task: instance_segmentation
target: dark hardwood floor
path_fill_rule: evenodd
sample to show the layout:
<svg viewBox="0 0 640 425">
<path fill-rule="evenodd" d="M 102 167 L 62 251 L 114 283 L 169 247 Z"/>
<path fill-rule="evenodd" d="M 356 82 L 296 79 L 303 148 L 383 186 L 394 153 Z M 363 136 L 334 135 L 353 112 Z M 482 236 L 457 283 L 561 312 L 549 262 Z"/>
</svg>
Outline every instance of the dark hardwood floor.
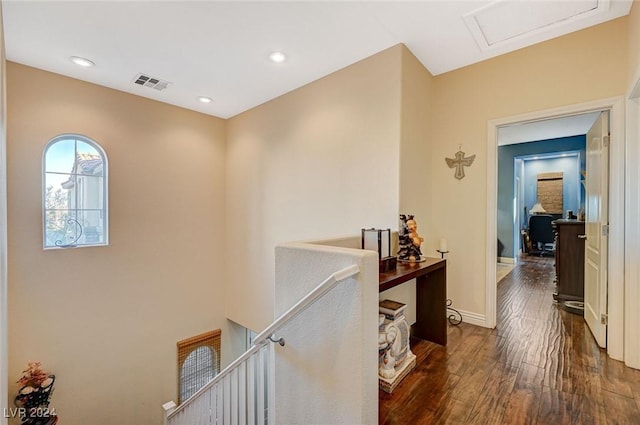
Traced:
<svg viewBox="0 0 640 425">
<path fill-rule="evenodd" d="M 425 341 L 414 341 L 411 348 L 417 357 L 417 366 L 391 394 L 379 392 L 379 424 L 533 424 L 546 425 L 569 424 L 640 424 L 640 371 L 629 368 L 622 363 L 611 359 L 596 344 L 582 317 L 565 312 L 552 302 L 554 268 L 553 258 L 523 257 L 521 263 L 499 283 L 497 328 L 492 330 L 463 323 L 458 327 L 449 325 L 447 348 Z"/>
</svg>

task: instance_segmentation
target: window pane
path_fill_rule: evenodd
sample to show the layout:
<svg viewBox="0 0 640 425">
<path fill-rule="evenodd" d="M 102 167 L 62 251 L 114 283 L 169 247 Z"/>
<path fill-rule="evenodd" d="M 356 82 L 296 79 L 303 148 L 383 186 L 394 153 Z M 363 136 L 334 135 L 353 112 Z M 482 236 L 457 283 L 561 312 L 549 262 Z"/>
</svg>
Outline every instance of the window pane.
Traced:
<svg viewBox="0 0 640 425">
<path fill-rule="evenodd" d="M 76 208 L 81 209 L 102 209 L 104 205 L 103 187 L 104 181 L 103 177 L 89 176 L 79 176 L 75 176 L 75 188 Z"/>
<path fill-rule="evenodd" d="M 78 220 L 82 227 L 82 235 L 77 243 L 82 245 L 89 244 L 100 244 L 105 243 L 103 223 L 103 215 L 102 211 L 80 210 L 82 211 L 78 211 Z"/>
<path fill-rule="evenodd" d="M 97 175 L 103 175 L 103 162 L 102 157 L 98 151 L 92 146 L 84 142 L 78 141 L 76 157 L 77 161 L 76 166 L 76 174 Z"/>
<path fill-rule="evenodd" d="M 87 154 L 93 156 L 100 156 L 100 154 L 96 148 L 88 143 L 85 142 L 81 140 L 78 140 L 76 149 L 78 154 Z"/>
<path fill-rule="evenodd" d="M 47 173 L 45 177 L 45 207 L 47 210 L 52 209 L 69 209 L 70 199 L 69 195 L 74 192 L 65 187 L 73 186 L 73 182 L 70 180 L 72 176 L 68 174 L 63 174 Z"/>
<path fill-rule="evenodd" d="M 80 234 L 80 228 L 78 220 L 73 212 L 55 210 L 46 212 L 46 236 L 45 247 L 64 246 L 75 245 Z"/>
<path fill-rule="evenodd" d="M 181 384 L 180 394 L 182 402 L 187 399 L 216 376 L 217 372 L 213 367 L 218 362 L 214 362 L 212 350 L 209 347 L 203 346 L 192 351 L 185 360 L 182 367 L 180 380 Z"/>
<path fill-rule="evenodd" d="M 64 223 L 66 219 L 67 212 L 58 210 L 54 211 L 46 211 L 45 222 L 45 247 L 51 247 L 56 246 L 56 241 L 59 241 L 58 246 L 64 242 L 61 241 L 65 240 L 64 229 Z"/>
<path fill-rule="evenodd" d="M 75 157 L 75 139 L 67 139 L 58 141 L 50 146 L 47 150 L 45 159 L 46 163 L 46 172 L 54 172 L 71 173 L 74 165 Z"/>
</svg>

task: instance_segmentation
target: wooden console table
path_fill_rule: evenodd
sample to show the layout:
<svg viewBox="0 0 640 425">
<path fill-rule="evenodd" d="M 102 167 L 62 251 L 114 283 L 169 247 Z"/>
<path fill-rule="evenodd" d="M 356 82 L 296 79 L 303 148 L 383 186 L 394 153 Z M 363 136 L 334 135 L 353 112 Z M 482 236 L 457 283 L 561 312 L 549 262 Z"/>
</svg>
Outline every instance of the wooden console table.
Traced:
<svg viewBox="0 0 640 425">
<path fill-rule="evenodd" d="M 443 345 L 447 344 L 446 301 L 446 260 L 435 258 L 428 258 L 422 263 L 408 263 L 398 262 L 396 270 L 379 274 L 379 293 L 411 280 L 416 278 L 416 323 L 412 326 L 413 336 Z"/>
</svg>

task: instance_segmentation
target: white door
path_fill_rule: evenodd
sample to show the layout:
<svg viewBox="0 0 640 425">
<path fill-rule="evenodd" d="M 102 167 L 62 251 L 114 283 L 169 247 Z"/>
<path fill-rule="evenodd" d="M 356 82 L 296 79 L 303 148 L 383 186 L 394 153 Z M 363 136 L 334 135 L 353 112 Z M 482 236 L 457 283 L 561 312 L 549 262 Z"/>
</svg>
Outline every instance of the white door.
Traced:
<svg viewBox="0 0 640 425">
<path fill-rule="evenodd" d="M 516 264 L 517 262 L 518 256 L 521 249 L 521 243 L 522 239 L 521 230 L 522 211 L 521 206 L 522 202 L 521 198 L 522 196 L 520 180 L 519 176 L 515 177 L 516 192 L 514 202 L 515 217 L 514 218 L 514 232 L 513 251 L 512 255 Z M 515 162 L 518 164 L 518 161 Z"/>
<path fill-rule="evenodd" d="M 602 320 L 607 311 L 607 260 L 608 230 L 608 168 L 609 134 L 608 112 L 602 112 L 586 135 L 586 205 L 585 285 L 584 291 L 585 303 L 584 315 L 587 323 L 600 347 L 606 347 L 606 326 Z"/>
</svg>

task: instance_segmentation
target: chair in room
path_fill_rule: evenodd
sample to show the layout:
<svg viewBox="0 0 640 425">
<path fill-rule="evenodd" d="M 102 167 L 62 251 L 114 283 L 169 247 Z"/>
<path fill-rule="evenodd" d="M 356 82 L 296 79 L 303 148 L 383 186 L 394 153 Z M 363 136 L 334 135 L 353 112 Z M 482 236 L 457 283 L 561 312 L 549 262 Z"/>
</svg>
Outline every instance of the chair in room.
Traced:
<svg viewBox="0 0 640 425">
<path fill-rule="evenodd" d="M 546 214 L 539 214 L 537 215 L 532 215 L 529 220 L 529 236 L 533 249 L 537 248 L 541 256 L 547 253 L 552 253 L 555 249 L 555 236 L 552 223 L 555 219 L 552 215 Z"/>
</svg>

